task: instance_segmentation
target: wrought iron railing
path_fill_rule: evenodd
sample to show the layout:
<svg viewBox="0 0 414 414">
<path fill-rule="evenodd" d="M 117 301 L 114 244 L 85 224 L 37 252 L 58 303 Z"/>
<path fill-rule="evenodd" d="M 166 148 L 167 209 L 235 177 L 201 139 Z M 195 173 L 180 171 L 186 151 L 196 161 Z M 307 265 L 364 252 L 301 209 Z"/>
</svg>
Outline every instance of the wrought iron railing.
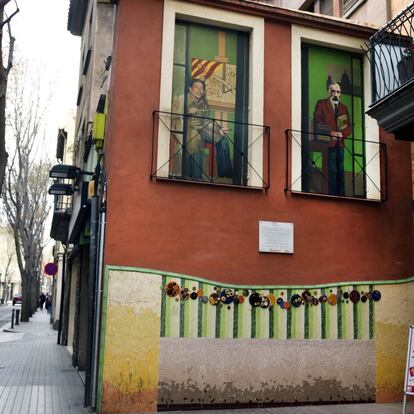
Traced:
<svg viewBox="0 0 414 414">
<path fill-rule="evenodd" d="M 354 198 L 379 201 L 385 201 L 387 197 L 387 163 L 386 144 L 372 141 L 355 139 L 349 137 L 342 141 L 337 141 L 329 135 L 317 134 L 289 129 L 285 131 L 286 137 L 286 184 L 285 191 L 324 195 L 347 198 Z"/>
<path fill-rule="evenodd" d="M 208 117 L 158 111 L 153 111 L 153 122 L 151 178 L 186 181 L 208 184 L 265 189 L 269 187 L 270 128 L 266 126 Z"/>
<path fill-rule="evenodd" d="M 413 40 L 414 32 L 414 3 L 412 3 L 400 13 L 384 27 L 371 37 L 368 44 L 363 47 L 365 53 L 371 64 L 373 93 L 373 103 L 378 101 L 414 79 L 414 44 Z"/>
</svg>

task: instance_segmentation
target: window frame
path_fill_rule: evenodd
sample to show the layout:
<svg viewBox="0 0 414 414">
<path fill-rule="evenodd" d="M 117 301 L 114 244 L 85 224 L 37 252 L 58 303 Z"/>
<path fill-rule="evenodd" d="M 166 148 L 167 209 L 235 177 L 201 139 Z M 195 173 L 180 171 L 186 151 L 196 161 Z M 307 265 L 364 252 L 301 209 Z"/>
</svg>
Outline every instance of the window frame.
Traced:
<svg viewBox="0 0 414 414">
<path fill-rule="evenodd" d="M 171 0 L 165 0 L 164 7 L 162 42 L 161 71 L 160 94 L 159 111 L 171 113 L 172 98 L 174 55 L 174 38 L 176 21 L 185 21 L 209 25 L 214 27 L 246 32 L 250 33 L 249 44 L 249 53 L 248 76 L 249 81 L 248 114 L 248 122 L 252 124 L 263 125 L 264 109 L 264 18 L 255 16 L 250 16 L 236 12 L 216 9 L 211 7 Z M 170 141 L 169 132 L 160 126 L 158 130 L 157 155 L 157 177 L 168 178 L 169 174 L 169 163 L 162 162 L 169 159 Z M 262 185 L 260 178 L 263 174 L 264 164 L 263 160 L 264 152 L 263 146 L 256 146 L 249 155 L 249 160 L 259 176 L 255 174 L 249 174 L 247 186 L 258 187 Z"/>
<path fill-rule="evenodd" d="M 372 92 L 369 60 L 361 52 L 361 46 L 364 42 L 364 39 L 333 33 L 329 33 L 318 29 L 309 28 L 296 25 L 292 25 L 291 63 L 292 77 L 292 106 L 291 110 L 292 118 L 292 130 L 301 131 L 302 125 L 302 44 L 312 44 L 324 47 L 331 48 L 362 55 L 363 73 L 363 98 L 364 106 L 363 110 L 364 114 L 363 121 L 365 128 L 365 140 L 377 143 L 379 143 L 379 128 L 375 119 L 366 114 L 368 107 L 368 102 L 371 102 Z M 372 163 L 367 169 L 367 173 L 370 177 L 375 178 L 375 185 L 371 182 L 367 181 L 366 192 L 366 198 L 373 200 L 381 200 L 381 174 L 379 160 Z M 294 181 L 294 177 L 301 177 L 302 164 L 301 151 L 300 147 L 292 146 L 291 157 L 291 172 L 293 184 L 291 190 L 295 192 L 302 192 L 302 185 L 301 180 Z M 373 152 L 377 146 L 365 143 L 365 154 L 367 159 L 371 158 Z"/>
</svg>

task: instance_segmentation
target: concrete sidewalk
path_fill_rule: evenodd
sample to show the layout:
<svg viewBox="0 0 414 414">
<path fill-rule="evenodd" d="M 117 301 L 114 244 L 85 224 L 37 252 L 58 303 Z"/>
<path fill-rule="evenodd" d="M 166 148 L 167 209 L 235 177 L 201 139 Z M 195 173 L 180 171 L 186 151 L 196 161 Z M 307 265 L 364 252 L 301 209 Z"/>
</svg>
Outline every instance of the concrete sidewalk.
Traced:
<svg viewBox="0 0 414 414">
<path fill-rule="evenodd" d="M 66 348 L 56 344 L 57 332 L 52 329 L 49 322 L 50 316 L 44 311 L 38 311 L 30 321 L 21 323 L 15 327 L 15 332 L 11 333 L 5 332 L 1 328 L 0 337 L 0 414 L 85 414 L 89 411 L 83 407 L 83 398 L 84 388 L 81 380 L 76 370 L 72 367 L 70 356 Z M 163 413 L 180 414 L 187 414 L 191 413 L 202 414 L 353 414 L 402 414 L 402 403 L 396 404 L 362 404 L 328 405 L 273 408 L 227 409 L 217 410 L 169 411 Z M 414 403 L 409 403 L 405 414 L 414 414 Z"/>
<path fill-rule="evenodd" d="M 80 414 L 89 412 L 83 406 L 83 385 L 77 371 L 72 367 L 70 356 L 66 348 L 56 344 L 57 338 L 57 332 L 52 329 L 49 322 L 50 318 L 46 311 L 39 311 L 32 317 L 30 322 L 22 322 L 14 329 L 20 333 L 0 332 L 0 414 Z"/>
<path fill-rule="evenodd" d="M 188 414 L 192 413 L 199 414 L 278 414 L 402 414 L 402 403 L 398 403 L 396 404 L 356 404 L 334 405 L 302 406 L 293 407 L 271 408 L 230 409 L 214 410 L 175 411 L 164 411 L 163 414 Z M 409 403 L 407 406 L 406 414 L 414 414 L 414 403 Z"/>
</svg>

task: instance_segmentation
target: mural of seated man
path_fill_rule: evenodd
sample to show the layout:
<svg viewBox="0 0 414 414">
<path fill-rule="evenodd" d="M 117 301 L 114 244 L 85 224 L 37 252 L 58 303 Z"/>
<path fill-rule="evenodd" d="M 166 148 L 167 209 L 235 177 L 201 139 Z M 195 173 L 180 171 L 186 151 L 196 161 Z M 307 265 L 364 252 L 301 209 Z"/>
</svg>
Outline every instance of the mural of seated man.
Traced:
<svg viewBox="0 0 414 414">
<path fill-rule="evenodd" d="M 228 129 L 221 126 L 212 120 L 194 117 L 188 117 L 188 133 L 185 148 L 188 159 L 187 176 L 192 179 L 209 179 L 209 171 L 203 171 L 203 154 L 206 144 L 214 144 L 216 152 L 217 177 L 232 177 L 233 173 L 230 157 L 230 150 L 227 137 Z M 186 114 L 209 118 L 210 114 L 210 110 L 206 96 L 206 89 L 205 82 L 201 79 L 195 78 L 190 81 L 187 97 Z"/>
<path fill-rule="evenodd" d="M 345 195 L 344 160 L 344 149 L 345 145 L 344 141 L 352 132 L 352 124 L 348 109 L 340 100 L 341 96 L 341 85 L 337 82 L 331 82 L 328 88 L 329 97 L 325 99 L 317 101 L 313 115 L 314 133 L 326 135 L 330 136 L 328 152 L 328 172 L 329 194 L 343 196 Z"/>
</svg>

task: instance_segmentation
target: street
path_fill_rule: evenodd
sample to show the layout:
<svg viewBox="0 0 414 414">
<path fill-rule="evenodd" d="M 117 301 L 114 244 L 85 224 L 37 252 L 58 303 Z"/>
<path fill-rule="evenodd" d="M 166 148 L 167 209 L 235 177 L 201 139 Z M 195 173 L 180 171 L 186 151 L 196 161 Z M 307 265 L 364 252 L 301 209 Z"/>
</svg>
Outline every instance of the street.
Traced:
<svg viewBox="0 0 414 414">
<path fill-rule="evenodd" d="M 4 327 L 2 326 L 11 321 L 11 316 L 13 307 L 11 304 L 7 304 L 9 305 L 0 306 L 0 327 Z"/>
</svg>

